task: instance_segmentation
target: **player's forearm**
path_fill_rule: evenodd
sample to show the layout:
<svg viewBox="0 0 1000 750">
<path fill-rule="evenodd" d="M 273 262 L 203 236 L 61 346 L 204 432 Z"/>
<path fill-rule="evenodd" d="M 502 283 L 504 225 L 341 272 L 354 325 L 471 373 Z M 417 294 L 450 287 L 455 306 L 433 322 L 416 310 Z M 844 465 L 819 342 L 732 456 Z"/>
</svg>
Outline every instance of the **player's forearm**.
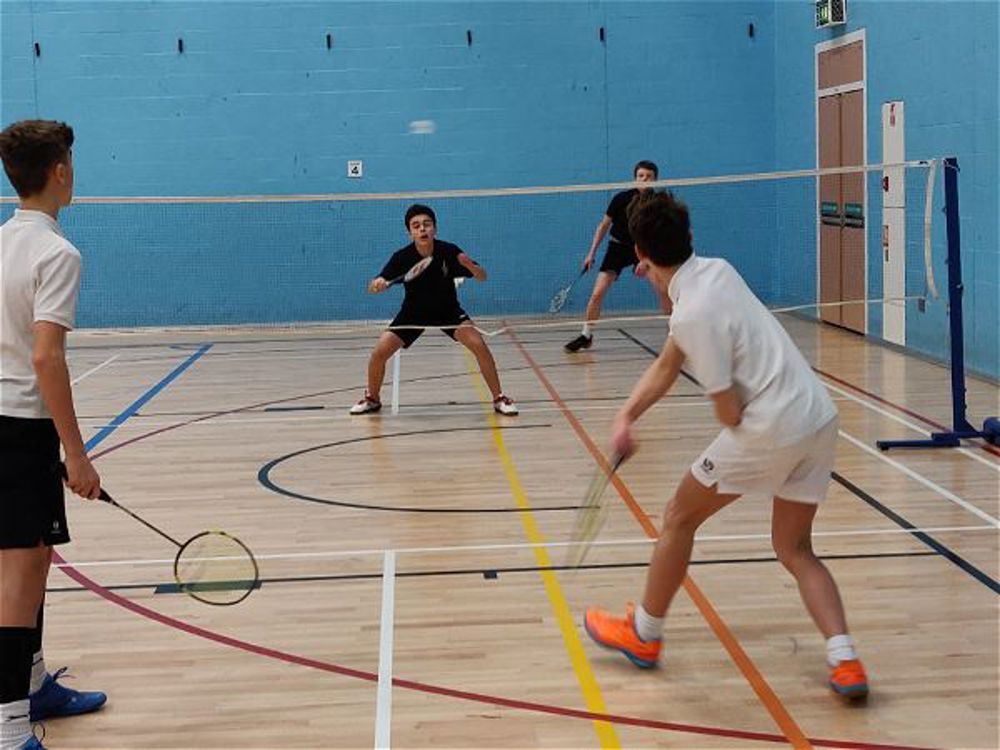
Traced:
<svg viewBox="0 0 1000 750">
<path fill-rule="evenodd" d="M 75 411 L 68 369 L 62 353 L 46 352 L 33 356 L 33 363 L 37 378 L 40 393 L 45 404 L 52 417 L 61 442 L 68 457 L 85 456 L 86 452 L 80 431 Z"/>
<path fill-rule="evenodd" d="M 610 224 L 603 221 L 596 228 L 588 254 L 591 256 L 595 255 L 601 243 L 610 229 Z"/>
<path fill-rule="evenodd" d="M 634 422 L 651 406 L 664 396 L 673 385 L 681 371 L 685 356 L 672 337 L 668 337 L 662 352 L 644 373 L 633 389 L 632 393 L 619 413 L 619 417 Z"/>
<path fill-rule="evenodd" d="M 487 273 L 483 267 L 479 265 L 468 256 L 463 253 L 458 256 L 459 263 L 471 273 L 473 278 L 479 281 L 485 281 L 487 277 Z"/>
</svg>

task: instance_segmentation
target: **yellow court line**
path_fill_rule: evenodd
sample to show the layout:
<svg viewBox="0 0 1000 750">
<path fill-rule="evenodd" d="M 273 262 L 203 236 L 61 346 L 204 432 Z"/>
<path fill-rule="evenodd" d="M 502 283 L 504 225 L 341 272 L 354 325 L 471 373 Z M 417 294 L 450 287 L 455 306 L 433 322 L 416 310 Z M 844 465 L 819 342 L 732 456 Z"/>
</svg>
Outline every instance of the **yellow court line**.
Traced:
<svg viewBox="0 0 1000 750">
<path fill-rule="evenodd" d="M 591 712 L 603 714 L 608 713 L 601 691 L 578 634 L 573 616 L 552 567 L 552 562 L 546 549 L 542 545 L 546 540 L 538 527 L 530 505 L 494 414 L 490 410 L 488 418 L 496 450 L 517 505 L 523 512 L 519 513 L 527 540 L 535 546 L 533 550 L 543 583 L 558 624 L 587 708 Z M 602 748 L 622 748 L 613 724 L 606 721 L 593 721 L 594 728 Z M 475 383 L 480 400 L 487 405 L 491 404 L 491 400 L 484 387 L 473 357 L 466 351 L 467 365 Z"/>
</svg>

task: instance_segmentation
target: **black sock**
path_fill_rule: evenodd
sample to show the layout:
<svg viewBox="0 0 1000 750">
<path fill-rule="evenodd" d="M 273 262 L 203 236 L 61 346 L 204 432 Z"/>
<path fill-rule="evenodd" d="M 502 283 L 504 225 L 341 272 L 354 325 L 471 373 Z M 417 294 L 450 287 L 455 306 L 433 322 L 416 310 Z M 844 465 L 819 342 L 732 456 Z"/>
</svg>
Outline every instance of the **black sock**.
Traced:
<svg viewBox="0 0 1000 750">
<path fill-rule="evenodd" d="M 33 652 L 31 648 L 33 628 L 0 627 L 0 705 L 28 699 Z"/>
</svg>

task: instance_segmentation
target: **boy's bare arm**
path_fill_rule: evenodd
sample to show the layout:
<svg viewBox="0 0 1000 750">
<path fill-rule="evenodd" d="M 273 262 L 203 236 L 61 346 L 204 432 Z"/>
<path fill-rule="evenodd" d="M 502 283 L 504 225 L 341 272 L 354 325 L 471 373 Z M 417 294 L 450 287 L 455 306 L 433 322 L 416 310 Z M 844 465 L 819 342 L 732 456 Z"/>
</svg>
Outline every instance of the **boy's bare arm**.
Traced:
<svg viewBox="0 0 1000 750">
<path fill-rule="evenodd" d="M 634 387 L 630 396 L 620 411 L 620 415 L 632 422 L 636 421 L 647 409 L 663 397 L 671 388 L 680 372 L 685 356 L 672 337 L 668 337 L 665 346 L 657 358 L 648 368 Z"/>
<path fill-rule="evenodd" d="M 65 451 L 68 483 L 73 492 L 85 498 L 96 499 L 100 489 L 100 479 L 87 456 L 75 412 L 68 370 L 65 357 L 66 328 L 52 322 L 40 321 L 34 324 L 34 344 L 32 354 L 32 363 L 37 376 L 40 394 L 52 417 L 61 442 Z"/>
</svg>

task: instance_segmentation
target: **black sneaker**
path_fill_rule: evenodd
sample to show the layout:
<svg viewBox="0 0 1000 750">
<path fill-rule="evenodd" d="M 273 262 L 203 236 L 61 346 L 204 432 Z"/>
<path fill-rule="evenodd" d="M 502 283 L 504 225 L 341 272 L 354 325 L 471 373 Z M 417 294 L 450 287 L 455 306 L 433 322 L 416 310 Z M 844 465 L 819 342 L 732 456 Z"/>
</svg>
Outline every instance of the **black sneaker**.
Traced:
<svg viewBox="0 0 1000 750">
<path fill-rule="evenodd" d="M 564 350 L 571 353 L 575 353 L 582 349 L 588 349 L 592 346 L 593 336 L 586 336 L 581 334 L 564 346 Z"/>
</svg>

